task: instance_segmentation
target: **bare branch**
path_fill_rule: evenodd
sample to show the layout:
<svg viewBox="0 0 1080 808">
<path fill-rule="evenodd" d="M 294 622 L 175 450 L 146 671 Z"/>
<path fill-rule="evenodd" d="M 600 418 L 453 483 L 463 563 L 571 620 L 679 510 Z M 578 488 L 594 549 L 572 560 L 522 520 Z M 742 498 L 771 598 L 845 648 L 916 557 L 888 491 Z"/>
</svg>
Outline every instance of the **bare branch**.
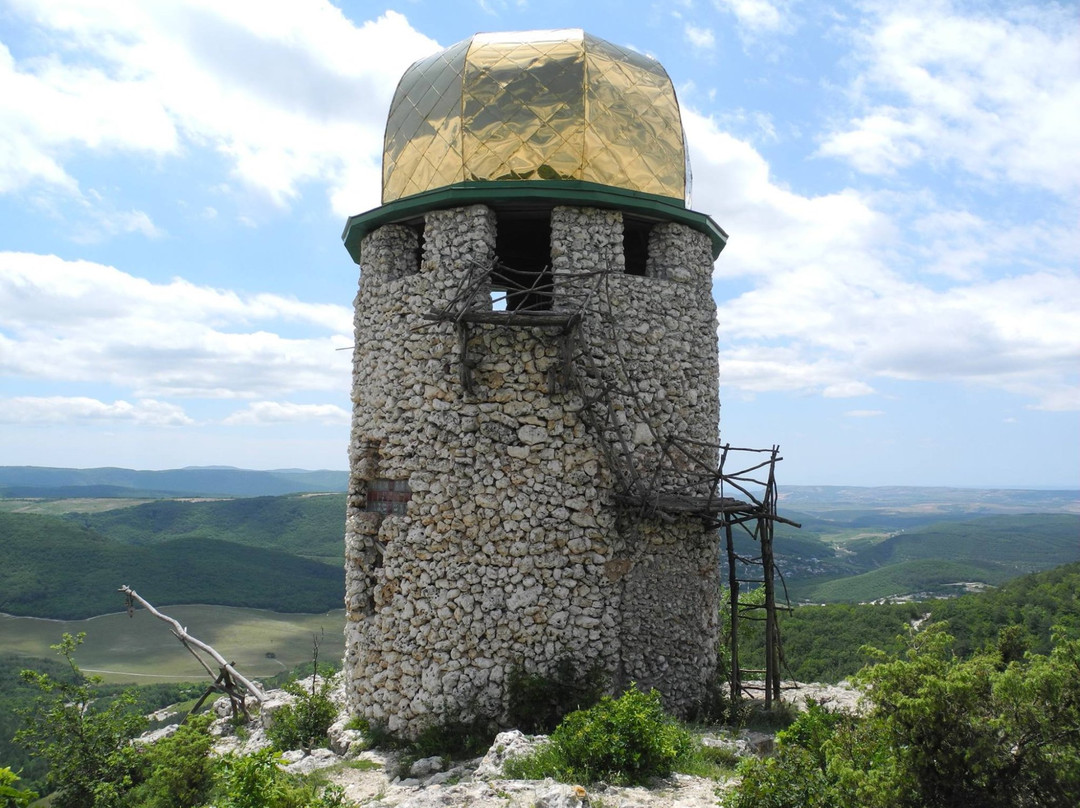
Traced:
<svg viewBox="0 0 1080 808">
<path fill-rule="evenodd" d="M 261 705 L 265 700 L 265 695 L 259 687 L 244 677 L 211 646 L 190 635 L 187 631 L 177 620 L 162 613 L 128 586 L 124 585 L 118 589 L 132 600 L 137 602 L 149 611 L 154 616 L 170 624 L 173 628 L 173 634 L 187 647 L 194 646 L 208 654 L 217 662 L 222 670 L 228 673 L 231 678 L 240 683 Z M 203 666 L 210 672 L 209 667 L 203 662 Z"/>
</svg>

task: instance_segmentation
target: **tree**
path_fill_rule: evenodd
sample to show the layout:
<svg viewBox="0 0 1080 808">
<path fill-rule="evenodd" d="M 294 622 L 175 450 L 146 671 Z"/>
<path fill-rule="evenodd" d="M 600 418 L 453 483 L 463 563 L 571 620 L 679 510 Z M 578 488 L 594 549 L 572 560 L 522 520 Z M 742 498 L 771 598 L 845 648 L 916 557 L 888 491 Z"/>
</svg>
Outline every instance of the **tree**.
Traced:
<svg viewBox="0 0 1080 808">
<path fill-rule="evenodd" d="M 1070 808 L 1080 803 L 1080 641 L 1056 634 L 1050 656 L 1027 654 L 1023 660 L 1005 661 L 1013 653 L 985 652 L 964 660 L 952 655 L 952 640 L 944 624 L 934 624 L 910 636 L 906 652 L 891 657 L 878 651 L 876 663 L 864 669 L 855 680 L 865 690 L 869 708 L 865 717 L 825 718 L 819 708 L 812 709 L 778 737 L 778 755 L 765 761 L 749 761 L 740 768 L 744 780 L 732 803 L 733 808 L 809 808 L 834 805 L 858 805 L 867 808 L 951 808 L 976 805 L 985 808 Z M 1012 649 L 1012 636 L 1003 636 L 1001 647 Z"/>
<path fill-rule="evenodd" d="M 65 632 L 59 644 L 51 646 L 66 662 L 70 669 L 71 678 L 57 678 L 45 673 L 27 670 L 21 673 L 23 679 L 39 690 L 34 707 L 23 713 L 25 724 L 15 737 L 31 754 L 46 759 L 50 765 L 48 781 L 57 791 L 51 804 L 56 808 L 111 808 L 125 805 L 124 796 L 138 780 L 139 755 L 131 740 L 145 727 L 145 719 L 129 709 L 134 702 L 134 695 L 128 692 L 103 705 L 95 696 L 93 685 L 101 680 L 96 677 L 86 677 L 74 662 L 73 654 L 86 635 L 73 636 Z"/>
<path fill-rule="evenodd" d="M 208 732 L 214 714 L 205 713 L 189 717 L 171 736 L 161 739 L 146 749 L 146 780 L 132 791 L 128 803 L 139 808 L 196 808 L 205 804 L 209 799 L 216 775 L 215 761 L 210 757 L 214 738 Z"/>
<path fill-rule="evenodd" d="M 1080 641 L 1057 637 L 1051 656 L 1031 655 L 1024 660 L 1006 663 L 1000 653 L 982 653 L 964 661 L 951 655 L 952 638 L 943 624 L 934 624 L 915 636 L 905 658 L 886 660 L 865 670 L 858 679 L 868 689 L 874 705 L 870 718 L 878 739 L 896 760 L 909 804 L 916 806 L 1076 806 L 1080 797 Z"/>
<path fill-rule="evenodd" d="M 0 808 L 22 808 L 28 806 L 39 797 L 35 792 L 21 789 L 16 786 L 20 779 L 9 767 L 0 767 Z"/>
</svg>

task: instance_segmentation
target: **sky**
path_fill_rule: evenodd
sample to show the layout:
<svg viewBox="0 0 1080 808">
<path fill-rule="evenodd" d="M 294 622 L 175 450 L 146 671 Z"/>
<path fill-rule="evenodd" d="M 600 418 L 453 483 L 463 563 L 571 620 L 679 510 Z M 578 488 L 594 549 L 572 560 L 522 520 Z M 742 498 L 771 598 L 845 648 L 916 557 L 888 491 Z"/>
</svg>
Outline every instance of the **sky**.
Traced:
<svg viewBox="0 0 1080 808">
<path fill-rule="evenodd" d="M 780 484 L 1080 488 L 1080 10 L 1075 2 L 801 2 L 797 0 L 340 0 L 0 0 L 0 465 L 161 468 L 220 465 L 248 468 L 347 468 L 352 310 L 359 272 L 340 243 L 345 219 L 379 205 L 382 133 L 395 82 L 412 62 L 479 32 L 574 27 L 660 60 L 677 87 L 694 175 L 691 207 L 712 217 L 731 237 L 715 265 L 723 440 L 737 446 L 781 448 Z"/>
</svg>

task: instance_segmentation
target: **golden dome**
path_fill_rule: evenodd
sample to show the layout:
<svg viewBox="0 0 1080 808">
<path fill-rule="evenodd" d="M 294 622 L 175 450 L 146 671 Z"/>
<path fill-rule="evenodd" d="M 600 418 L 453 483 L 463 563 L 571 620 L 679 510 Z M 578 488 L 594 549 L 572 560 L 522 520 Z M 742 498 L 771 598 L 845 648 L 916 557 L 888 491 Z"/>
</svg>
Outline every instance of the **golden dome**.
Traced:
<svg viewBox="0 0 1080 808">
<path fill-rule="evenodd" d="M 575 29 L 476 35 L 412 65 L 399 82 L 388 117 L 383 154 L 383 203 L 463 182 L 501 180 L 581 180 L 685 201 L 688 175 L 680 112 L 672 84 L 664 68 L 654 60 Z"/>
</svg>

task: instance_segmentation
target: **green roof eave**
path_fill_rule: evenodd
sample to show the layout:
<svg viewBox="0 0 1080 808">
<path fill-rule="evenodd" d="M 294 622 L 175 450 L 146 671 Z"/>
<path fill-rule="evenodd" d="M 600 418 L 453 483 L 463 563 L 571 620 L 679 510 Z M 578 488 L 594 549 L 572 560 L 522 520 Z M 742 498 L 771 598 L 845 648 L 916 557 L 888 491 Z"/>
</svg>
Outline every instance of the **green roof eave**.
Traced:
<svg viewBox="0 0 1080 808">
<path fill-rule="evenodd" d="M 543 206 L 567 205 L 583 207 L 613 208 L 654 220 L 679 222 L 707 235 L 711 239 L 713 259 L 718 256 L 727 242 L 727 234 L 709 216 L 687 209 L 682 200 L 579 180 L 511 180 L 507 181 L 477 181 L 463 182 L 402 198 L 348 219 L 342 236 L 345 246 L 355 263 L 361 263 L 361 242 L 367 234 L 384 225 L 414 219 L 431 210 L 477 204 L 488 205 L 496 209 L 517 204 Z"/>
</svg>

